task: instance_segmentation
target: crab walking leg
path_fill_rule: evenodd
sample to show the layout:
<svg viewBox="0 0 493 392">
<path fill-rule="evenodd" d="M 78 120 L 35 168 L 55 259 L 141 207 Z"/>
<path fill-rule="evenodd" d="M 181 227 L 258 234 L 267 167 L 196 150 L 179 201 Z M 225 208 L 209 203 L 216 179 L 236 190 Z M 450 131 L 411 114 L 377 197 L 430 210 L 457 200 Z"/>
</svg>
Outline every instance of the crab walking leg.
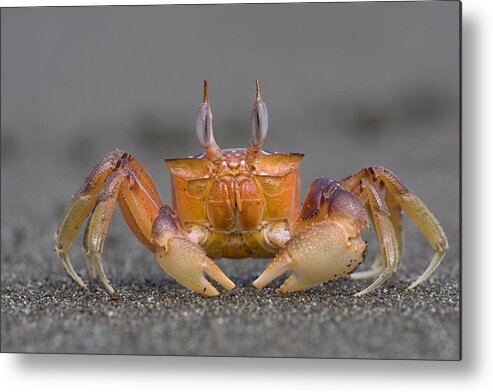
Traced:
<svg viewBox="0 0 493 392">
<path fill-rule="evenodd" d="M 365 179 L 361 179 L 356 187 L 355 192 L 360 194 L 362 200 L 368 203 L 373 220 L 380 247 L 383 269 L 374 282 L 368 287 L 360 292 L 356 293 L 355 296 L 361 296 L 374 290 L 380 286 L 394 274 L 399 263 L 399 251 L 397 237 L 387 207 L 374 186 Z"/>
<path fill-rule="evenodd" d="M 114 295 L 115 292 L 108 279 L 104 271 L 102 264 L 102 256 L 105 239 L 110 221 L 112 216 L 119 191 L 122 183 L 125 179 L 125 175 L 124 171 L 120 170 L 111 174 L 108 178 L 101 192 L 87 227 L 85 239 L 85 243 L 87 247 L 87 255 L 89 270 L 97 273 L 101 281 L 110 295 Z"/>
<path fill-rule="evenodd" d="M 439 266 L 448 249 L 448 242 L 445 234 L 438 221 L 422 201 L 417 196 L 410 192 L 403 182 L 389 170 L 381 167 L 369 167 L 361 170 L 353 176 L 347 178 L 341 181 L 341 185 L 345 187 L 352 187 L 359 179 L 363 178 L 383 184 L 387 192 L 391 193 L 395 200 L 408 215 L 429 242 L 435 253 L 433 258 L 426 270 L 407 288 L 410 289 L 414 288 L 428 278 Z"/>
<path fill-rule="evenodd" d="M 110 293 L 114 292 L 102 268 L 101 259 L 102 248 L 108 225 L 111 218 L 115 202 L 118 200 L 122 213 L 131 230 L 143 244 L 154 252 L 155 248 L 151 241 L 151 235 L 152 223 L 157 215 L 159 208 L 163 205 L 156 188 L 150 176 L 140 163 L 131 155 L 123 151 L 118 150 L 107 155 L 92 171 L 81 188 L 74 197 L 61 221 L 55 237 L 56 244 L 55 248 L 69 274 L 81 287 L 87 287 L 75 272 L 69 259 L 68 254 L 78 230 L 88 216 L 92 211 L 84 236 L 84 246 L 86 250 L 88 267 L 90 274 L 93 278 L 99 276 Z"/>
<path fill-rule="evenodd" d="M 390 219 L 395 232 L 396 237 L 399 251 L 400 260 L 402 260 L 403 255 L 404 251 L 404 230 L 402 222 L 402 218 L 403 214 L 402 208 L 399 204 L 394 196 L 390 191 L 386 190 L 385 194 L 384 201 L 388 209 L 390 215 Z"/>
<path fill-rule="evenodd" d="M 404 210 L 414 222 L 427 239 L 430 244 L 433 248 L 435 253 L 433 258 L 426 270 L 407 288 L 410 289 L 414 288 L 428 278 L 438 267 L 449 248 L 446 236 L 442 228 L 429 210 L 417 196 L 409 193 L 398 197 L 399 202 Z"/>
<path fill-rule="evenodd" d="M 360 180 L 365 179 L 371 183 L 379 191 L 385 188 L 385 195 L 384 200 L 390 214 L 390 218 L 393 224 L 399 246 L 400 254 L 402 259 L 404 241 L 403 240 L 403 230 L 402 219 L 403 211 L 395 195 L 395 190 L 391 189 L 385 187 L 385 182 L 375 175 L 378 173 L 388 173 L 395 179 L 396 183 L 400 183 L 400 189 L 409 192 L 403 183 L 393 174 L 387 169 L 376 167 L 370 167 L 361 170 L 353 176 L 350 176 L 338 181 L 345 189 L 351 190 L 359 184 Z"/>
<path fill-rule="evenodd" d="M 378 276 L 382 272 L 383 268 L 382 257 L 381 253 L 379 251 L 373 261 L 369 270 L 363 271 L 357 271 L 350 274 L 349 278 L 355 280 L 364 280 L 374 278 Z M 372 213 L 369 205 L 367 205 L 367 212 L 370 219 L 374 228 L 376 223 L 374 222 Z"/>
<path fill-rule="evenodd" d="M 364 280 L 374 278 L 378 276 L 383 271 L 382 255 L 379 253 L 375 258 L 369 270 L 363 271 L 357 271 L 350 274 L 350 279 L 357 280 Z"/>
<path fill-rule="evenodd" d="M 178 282 L 189 289 L 204 296 L 210 297 L 219 295 L 218 290 L 204 277 L 204 272 L 221 285 L 228 290 L 234 289 L 235 285 L 206 254 L 204 250 L 185 236 L 177 220 L 176 215 L 170 207 L 164 206 L 159 211 L 158 215 L 153 224 L 152 231 L 152 240 L 156 247 L 156 257 L 159 264 L 166 272 Z"/>
<path fill-rule="evenodd" d="M 127 180 L 122 185 L 118 197 L 118 202 L 123 216 L 127 224 L 136 237 L 149 249 L 153 252 L 155 251 L 155 245 L 151 242 L 152 232 L 152 226 L 153 222 L 157 216 L 160 208 L 165 205 L 160 199 L 158 194 L 153 194 L 151 186 L 154 187 L 153 183 L 147 183 L 141 173 L 135 169 L 136 160 L 132 166 L 127 168 Z"/>
<path fill-rule="evenodd" d="M 403 236 L 402 213 L 402 209 L 393 196 L 389 191 L 386 191 L 384 201 L 389 212 L 389 216 L 396 236 L 399 254 L 399 263 L 402 259 L 403 251 Z M 350 278 L 354 280 L 362 280 L 374 278 L 380 275 L 383 269 L 383 261 L 382 254 L 379 252 L 375 258 L 369 270 L 365 271 L 358 271 L 351 274 Z M 369 206 L 369 215 L 372 216 L 371 210 Z M 372 226 L 375 226 L 374 221 Z"/>
<path fill-rule="evenodd" d="M 155 248 L 151 241 L 151 236 L 152 224 L 158 213 L 160 207 L 164 205 L 160 198 L 156 187 L 152 179 L 148 173 L 138 160 L 128 153 L 124 153 L 122 158 L 118 166 L 120 171 L 123 171 L 125 175 L 125 180 L 121 185 L 119 190 L 117 199 L 123 216 L 127 224 L 136 237 L 148 248 L 154 252 Z M 88 250 L 87 239 L 85 235 L 84 244 L 86 251 Z"/>
<path fill-rule="evenodd" d="M 108 175 L 114 170 L 122 152 L 116 151 L 104 157 L 92 171 L 76 194 L 72 198 L 71 202 L 63 215 L 55 235 L 55 251 L 62 262 L 67 272 L 71 278 L 83 288 L 87 288 L 85 284 L 75 271 L 68 255 L 78 231 L 94 207 L 96 203 L 100 190 Z"/>
<path fill-rule="evenodd" d="M 84 234 L 83 245 L 86 252 L 86 255 L 88 255 L 90 244 L 89 230 L 90 226 L 89 223 L 91 218 L 89 218 L 89 220 L 87 224 L 86 223 L 86 228 Z M 96 279 L 98 275 L 97 270 L 89 257 L 86 256 L 86 261 L 89 274 L 92 279 Z"/>
<path fill-rule="evenodd" d="M 87 228 L 84 243 L 87 253 L 87 259 L 90 272 L 93 276 L 97 274 L 110 295 L 114 295 L 115 293 L 104 271 L 102 264 L 102 256 L 104 241 L 115 205 L 117 199 L 122 213 L 129 227 L 139 240 L 154 252 L 155 248 L 151 241 L 151 235 L 152 223 L 155 218 L 162 203 L 152 180 L 140 163 L 132 156 L 127 154 L 117 170 L 108 177 L 99 197 L 98 202 L 93 212 Z"/>
</svg>

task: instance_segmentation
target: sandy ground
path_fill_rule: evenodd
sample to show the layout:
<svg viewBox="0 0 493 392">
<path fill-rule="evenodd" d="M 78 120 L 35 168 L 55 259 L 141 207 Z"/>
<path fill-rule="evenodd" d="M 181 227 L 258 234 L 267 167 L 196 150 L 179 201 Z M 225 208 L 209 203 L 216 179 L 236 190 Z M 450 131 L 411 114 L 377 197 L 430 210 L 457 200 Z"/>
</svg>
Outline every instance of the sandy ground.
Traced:
<svg viewBox="0 0 493 392">
<path fill-rule="evenodd" d="M 214 7 L 211 14 L 174 6 L 172 13 L 151 7 L 106 9 L 48 9 L 2 12 L 1 257 L 1 350 L 5 352 L 95 353 L 364 358 L 458 359 L 460 355 L 459 169 L 458 67 L 456 5 L 443 2 L 373 8 L 332 6 L 328 15 L 315 8 L 309 17 L 299 19 L 300 8 L 287 8 L 283 21 L 275 22 L 280 10 L 244 8 L 240 17 L 230 8 Z M 341 178 L 369 164 L 380 164 L 396 172 L 438 218 L 449 238 L 450 250 L 439 269 L 417 289 L 406 292 L 405 287 L 425 269 L 432 257 L 431 247 L 406 217 L 405 257 L 396 275 L 380 289 L 360 299 L 351 295 L 369 283 L 343 279 L 284 297 L 274 291 L 281 280 L 258 292 L 250 284 L 267 264 L 266 260 L 218 260 L 219 265 L 238 287 L 213 299 L 202 298 L 180 287 L 158 267 L 152 254 L 145 250 L 132 235 L 116 211 L 105 246 L 105 268 L 120 297 L 111 301 L 97 282 L 91 282 L 89 292 L 82 292 L 67 276 L 53 253 L 53 235 L 65 206 L 90 169 L 103 155 L 117 147 L 131 151 L 149 170 L 165 200 L 169 200 L 169 183 L 162 159 L 198 153 L 193 126 L 204 72 L 209 79 L 218 144 L 236 148 L 248 140 L 248 114 L 253 100 L 253 82 L 262 68 L 263 94 L 270 111 L 271 126 L 266 148 L 307 153 L 302 164 L 302 193 L 316 176 Z M 75 269 L 88 280 L 79 234 L 71 254 Z M 313 21 L 295 34 L 281 23 L 291 26 L 301 20 Z M 254 17 L 260 18 L 255 37 L 245 36 Z M 181 36 L 181 46 L 165 39 L 171 30 Z M 372 259 L 377 246 L 372 233 L 366 233 Z M 218 21 L 228 20 L 227 26 L 213 28 Z M 318 14 L 332 20 L 319 24 Z M 206 37 L 193 47 L 193 37 Z M 365 34 L 352 35 L 360 27 Z M 370 259 L 359 268 L 369 268 Z M 302 52 L 293 56 L 292 47 Z"/>
<path fill-rule="evenodd" d="M 404 261 L 396 275 L 381 289 L 362 298 L 355 298 L 350 295 L 365 287 L 365 283 L 343 279 L 297 294 L 282 296 L 274 291 L 281 279 L 262 291 L 255 290 L 250 284 L 267 264 L 264 260 L 220 260 L 218 264 L 239 288 L 213 299 L 204 299 L 180 287 L 160 270 L 149 253 L 133 238 L 118 211 L 111 225 L 105 248 L 106 271 L 120 295 L 117 300 L 110 300 L 98 282 L 92 282 L 89 292 L 81 291 L 67 276 L 52 251 L 53 235 L 65 201 L 58 197 L 52 204 L 59 207 L 46 211 L 46 220 L 33 221 L 29 216 L 20 215 L 2 224 L 2 351 L 31 352 L 112 353 L 277 356 L 457 359 L 459 355 L 459 264 L 457 206 L 442 207 L 440 218 L 452 246 L 442 265 L 431 278 L 413 291 L 406 291 L 405 287 L 424 270 L 432 255 L 431 248 L 413 225 L 406 219 L 406 244 Z M 75 267 L 84 279 L 88 281 L 80 235 L 71 254 Z M 15 194 L 9 192 L 1 201 L 18 207 L 17 213 L 22 214 L 22 202 L 29 203 L 29 193 L 20 192 Z M 368 232 L 371 250 L 369 258 L 377 250 L 374 238 Z M 61 181 L 55 194 L 69 192 Z M 369 260 L 359 268 L 369 268 Z M 10 166 L 13 173 L 19 168 Z"/>
</svg>

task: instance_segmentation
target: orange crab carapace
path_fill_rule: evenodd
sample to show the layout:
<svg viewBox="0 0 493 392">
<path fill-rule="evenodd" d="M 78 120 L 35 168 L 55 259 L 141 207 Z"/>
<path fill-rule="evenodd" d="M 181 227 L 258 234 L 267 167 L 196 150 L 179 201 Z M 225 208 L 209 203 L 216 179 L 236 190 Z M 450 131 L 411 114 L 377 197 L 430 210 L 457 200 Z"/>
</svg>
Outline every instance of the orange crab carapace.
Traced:
<svg viewBox="0 0 493 392">
<path fill-rule="evenodd" d="M 402 253 L 402 211 L 406 212 L 427 239 L 434 251 L 434 256 L 426 271 L 408 287 L 413 288 L 430 276 L 438 266 L 448 249 L 446 236 L 437 220 L 420 199 L 409 190 L 400 179 L 387 169 L 371 165 L 350 176 L 337 181 L 321 177 L 313 181 L 300 208 L 300 185 L 299 168 L 303 154 L 270 152 L 261 149 L 267 135 L 268 121 L 267 107 L 261 96 L 257 80 L 257 92 L 252 114 L 252 133 L 248 148 L 221 149 L 214 140 L 207 85 L 205 81 L 203 101 L 199 107 L 196 123 L 197 140 L 205 152 L 198 156 L 166 160 L 172 182 L 172 206 L 163 203 L 150 176 L 136 158 L 119 149 L 104 157 L 92 171 L 72 200 L 61 220 L 55 236 L 55 250 L 69 275 L 82 287 L 87 287 L 72 267 L 68 253 L 79 229 L 89 216 L 84 237 L 89 272 L 93 278 L 99 277 L 111 296 L 115 294 L 102 266 L 103 245 L 114 208 L 117 202 L 128 225 L 139 240 L 154 253 L 160 266 L 177 281 L 187 288 L 205 296 L 214 296 L 220 293 L 206 278 L 204 273 L 228 290 L 236 286 L 211 259 L 218 258 L 275 258 L 253 284 L 258 290 L 286 272 L 292 273 L 278 290 L 283 293 L 297 291 L 348 275 L 354 279 L 376 278 L 372 284 L 354 295 L 365 295 L 378 287 L 396 272 Z M 369 271 L 353 272 L 364 259 L 366 243 L 361 236 L 362 231 L 369 228 L 369 221 L 373 224 L 380 246 L 380 252 Z"/>
</svg>

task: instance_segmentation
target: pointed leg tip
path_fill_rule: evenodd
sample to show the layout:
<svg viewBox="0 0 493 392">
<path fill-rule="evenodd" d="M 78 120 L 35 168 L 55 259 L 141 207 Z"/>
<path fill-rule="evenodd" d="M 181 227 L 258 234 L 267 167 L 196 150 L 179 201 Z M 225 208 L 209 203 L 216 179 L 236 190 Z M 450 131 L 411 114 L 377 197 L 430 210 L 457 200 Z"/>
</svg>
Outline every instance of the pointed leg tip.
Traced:
<svg viewBox="0 0 493 392">
<path fill-rule="evenodd" d="M 112 286 L 108 285 L 110 284 L 108 282 L 107 290 L 109 295 L 112 296 L 116 296 L 117 294 L 115 290 Z"/>
<path fill-rule="evenodd" d="M 422 283 L 432 274 L 427 272 L 426 270 L 422 275 L 409 285 L 406 289 L 409 290 L 413 289 Z"/>
<path fill-rule="evenodd" d="M 76 276 L 74 276 L 70 275 L 71 278 L 77 283 L 79 287 L 85 290 L 88 290 L 88 286 L 87 285 L 78 275 Z"/>
<path fill-rule="evenodd" d="M 361 297 L 366 295 L 374 291 L 378 287 L 372 287 L 370 286 L 366 288 L 365 289 L 358 292 L 352 295 L 355 297 Z"/>
<path fill-rule="evenodd" d="M 118 295 L 114 288 L 108 284 L 104 284 L 106 290 L 108 295 L 111 299 L 115 299 L 118 298 Z"/>
<path fill-rule="evenodd" d="M 67 273 L 72 279 L 75 282 L 82 288 L 86 288 L 87 286 L 75 271 L 68 255 L 68 253 L 61 248 L 57 246 L 54 250 L 62 263 Z"/>
</svg>

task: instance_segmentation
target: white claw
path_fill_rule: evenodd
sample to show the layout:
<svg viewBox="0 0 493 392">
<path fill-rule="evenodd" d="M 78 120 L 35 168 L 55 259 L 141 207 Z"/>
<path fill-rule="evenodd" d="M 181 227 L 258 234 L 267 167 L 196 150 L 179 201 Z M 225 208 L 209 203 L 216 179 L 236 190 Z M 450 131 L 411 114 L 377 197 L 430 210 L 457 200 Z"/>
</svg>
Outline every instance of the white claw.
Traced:
<svg viewBox="0 0 493 392">
<path fill-rule="evenodd" d="M 163 247 L 158 248 L 156 252 L 157 261 L 162 268 L 172 277 L 178 282 L 189 289 L 204 296 L 210 297 L 219 295 L 219 291 L 205 278 L 204 272 L 228 290 L 234 289 L 235 285 L 204 252 L 204 250 L 187 238 L 180 236 L 174 236 L 169 239 L 167 249 Z"/>
<path fill-rule="evenodd" d="M 346 275 L 360 263 L 366 245 L 360 237 L 349 239 L 346 228 L 343 224 L 331 221 L 323 221 L 312 225 L 299 232 L 286 243 L 286 247 L 278 253 L 274 260 L 258 278 L 252 283 L 255 287 L 260 289 L 276 278 L 288 271 L 294 272 L 279 288 L 279 292 L 285 293 L 303 290 Z"/>
<path fill-rule="evenodd" d="M 206 257 L 202 261 L 203 272 L 207 273 L 210 277 L 218 283 L 222 285 L 225 289 L 229 290 L 234 289 L 235 285 L 220 269 L 210 258 Z"/>
<path fill-rule="evenodd" d="M 278 254 L 271 264 L 267 267 L 261 275 L 251 284 L 258 289 L 261 289 L 273 280 L 280 276 L 291 269 L 291 259 L 287 253 L 283 252 Z"/>
</svg>

